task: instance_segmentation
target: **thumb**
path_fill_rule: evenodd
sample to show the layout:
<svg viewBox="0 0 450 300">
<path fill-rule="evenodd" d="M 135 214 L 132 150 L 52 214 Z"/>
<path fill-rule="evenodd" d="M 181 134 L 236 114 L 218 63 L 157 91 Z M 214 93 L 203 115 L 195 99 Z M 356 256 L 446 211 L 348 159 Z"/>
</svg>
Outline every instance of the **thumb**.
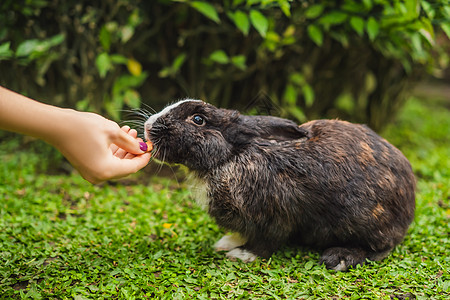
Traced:
<svg viewBox="0 0 450 300">
<path fill-rule="evenodd" d="M 146 146 L 140 144 L 146 144 L 144 143 L 139 141 L 138 139 L 134 138 L 126 133 L 120 129 L 118 129 L 116 133 L 117 133 L 111 140 L 114 144 L 128 152 L 134 154 L 142 154 L 146 152 L 142 150 L 141 146 L 145 147 L 145 149 L 144 150 L 146 150 Z"/>
</svg>

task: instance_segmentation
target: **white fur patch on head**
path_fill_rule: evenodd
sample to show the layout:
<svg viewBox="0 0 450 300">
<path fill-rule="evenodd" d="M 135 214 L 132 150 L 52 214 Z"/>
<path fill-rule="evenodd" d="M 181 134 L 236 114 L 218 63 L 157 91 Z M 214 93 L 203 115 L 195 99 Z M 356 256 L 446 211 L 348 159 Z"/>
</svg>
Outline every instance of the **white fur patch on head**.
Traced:
<svg viewBox="0 0 450 300">
<path fill-rule="evenodd" d="M 226 235 L 221 238 L 214 246 L 215 251 L 228 251 L 236 248 L 243 245 L 248 241 L 242 237 L 239 233 L 233 233 L 230 235 Z"/>
<path fill-rule="evenodd" d="M 173 109 L 183 103 L 193 101 L 198 102 L 202 102 L 201 100 L 189 99 L 184 99 L 186 100 L 181 100 L 177 102 L 167 106 L 161 111 L 157 113 L 150 116 L 144 124 L 145 132 L 145 139 L 147 140 L 149 139 L 148 132 L 151 128 L 153 124 L 158 118 L 167 114 Z"/>
<path fill-rule="evenodd" d="M 258 256 L 254 254 L 249 251 L 238 248 L 235 248 L 227 253 L 226 255 L 230 260 L 235 261 L 238 259 L 242 260 L 245 263 L 247 263 L 255 261 L 257 257 Z"/>
</svg>

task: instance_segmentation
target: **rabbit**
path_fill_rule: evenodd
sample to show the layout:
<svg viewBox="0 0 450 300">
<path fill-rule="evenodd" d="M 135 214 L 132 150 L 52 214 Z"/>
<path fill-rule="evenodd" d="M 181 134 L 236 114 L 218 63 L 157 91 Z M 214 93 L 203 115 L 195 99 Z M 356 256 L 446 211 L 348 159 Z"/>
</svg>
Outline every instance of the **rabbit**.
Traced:
<svg viewBox="0 0 450 300">
<path fill-rule="evenodd" d="M 147 119 L 144 125 L 145 138 L 154 144 L 154 158 L 168 163 L 185 165 L 198 183 L 205 188 L 202 197 L 209 214 L 220 227 L 233 233 L 224 237 L 215 244 L 216 251 L 227 251 L 227 258 L 252 263 L 257 257 L 268 258 L 284 244 L 292 243 L 323 251 L 319 262 L 331 270 L 344 271 L 370 260 L 374 261 L 384 259 L 397 244 L 401 243 L 414 217 L 415 205 L 415 180 L 410 163 L 401 152 L 366 126 L 338 120 L 315 120 L 299 125 L 290 120 L 272 116 L 256 116 L 244 115 L 235 110 L 217 108 L 200 100 L 185 99 L 170 105 Z"/>
</svg>

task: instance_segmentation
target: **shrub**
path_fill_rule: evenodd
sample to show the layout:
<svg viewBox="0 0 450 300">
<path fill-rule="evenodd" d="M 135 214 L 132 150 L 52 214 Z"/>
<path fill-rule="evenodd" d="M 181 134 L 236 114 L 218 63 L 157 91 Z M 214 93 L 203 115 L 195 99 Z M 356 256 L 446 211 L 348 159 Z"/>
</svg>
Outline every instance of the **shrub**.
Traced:
<svg viewBox="0 0 450 300">
<path fill-rule="evenodd" d="M 16 1 L 8 0 L 0 4 L 0 83 L 35 97 L 42 97 L 56 103 L 107 113 L 116 120 L 120 118 L 120 111 L 125 108 L 137 108 L 143 102 L 156 107 L 179 98 L 189 97 L 200 98 L 220 106 L 237 108 L 249 111 L 251 107 L 267 110 L 276 110 L 275 114 L 303 121 L 320 117 L 340 117 L 354 121 L 367 123 L 375 129 L 380 129 L 390 120 L 407 96 L 412 84 L 426 72 L 436 73 L 436 68 L 445 68 L 448 63 L 448 54 L 435 46 L 436 36 L 450 35 L 450 6 L 446 0 L 431 1 L 415 0 L 313 1 L 263 0 L 193 1 L 171 0 L 149 1 L 74 1 L 42 0 Z"/>
</svg>

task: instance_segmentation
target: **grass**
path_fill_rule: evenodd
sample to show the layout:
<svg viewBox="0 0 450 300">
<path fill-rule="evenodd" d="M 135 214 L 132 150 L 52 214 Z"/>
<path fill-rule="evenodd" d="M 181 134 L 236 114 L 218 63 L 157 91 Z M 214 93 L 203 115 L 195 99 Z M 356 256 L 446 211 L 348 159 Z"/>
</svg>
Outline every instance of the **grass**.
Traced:
<svg viewBox="0 0 450 300">
<path fill-rule="evenodd" d="M 203 210 L 197 207 L 182 183 L 153 177 L 146 186 L 136 180 L 93 186 L 76 175 L 49 175 L 49 158 L 59 157 L 54 150 L 42 142 L 19 138 L 3 138 L 0 149 L 0 298 L 65 299 L 143 299 L 147 298 L 178 299 L 191 298 L 206 299 L 244 298 L 333 299 L 448 299 L 450 295 L 450 239 L 449 235 L 450 201 L 450 110 L 435 102 L 412 99 L 407 104 L 396 122 L 385 131 L 383 136 L 399 147 L 411 161 L 418 179 L 417 207 L 416 218 L 404 242 L 385 260 L 368 264 L 345 273 L 330 271 L 318 265 L 319 253 L 311 249 L 283 248 L 268 260 L 259 259 L 251 264 L 228 261 L 224 254 L 213 252 L 212 245 L 223 233 Z"/>
</svg>

